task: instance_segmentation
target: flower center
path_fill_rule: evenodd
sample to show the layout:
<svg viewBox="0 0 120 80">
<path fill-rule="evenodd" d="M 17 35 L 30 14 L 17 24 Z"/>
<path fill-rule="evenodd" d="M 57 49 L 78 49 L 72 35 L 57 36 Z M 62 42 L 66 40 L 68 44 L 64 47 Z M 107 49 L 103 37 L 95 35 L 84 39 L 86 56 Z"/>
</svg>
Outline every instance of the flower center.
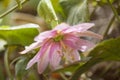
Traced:
<svg viewBox="0 0 120 80">
<path fill-rule="evenodd" d="M 59 35 L 61 34 L 57 35 L 57 36 L 53 38 L 55 42 L 58 42 L 63 39 L 63 35 Z"/>
</svg>

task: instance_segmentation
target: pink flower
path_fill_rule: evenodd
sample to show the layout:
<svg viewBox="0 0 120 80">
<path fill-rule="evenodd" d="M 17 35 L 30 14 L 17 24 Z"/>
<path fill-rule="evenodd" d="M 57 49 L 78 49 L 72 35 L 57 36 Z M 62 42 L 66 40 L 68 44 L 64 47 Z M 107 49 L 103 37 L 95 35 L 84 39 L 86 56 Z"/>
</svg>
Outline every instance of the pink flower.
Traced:
<svg viewBox="0 0 120 80">
<path fill-rule="evenodd" d="M 73 62 L 78 61 L 80 60 L 80 56 L 78 51 L 82 51 L 83 52 L 94 46 L 94 44 L 93 43 L 86 40 L 81 39 L 80 37 L 86 36 L 90 36 L 102 39 L 102 37 L 101 36 L 90 31 L 87 30 L 93 26 L 95 25 L 92 23 L 84 23 L 72 26 L 70 26 L 64 23 L 61 23 L 61 24 L 57 26 L 52 30 L 46 31 L 41 33 L 36 37 L 34 38 L 35 42 L 33 43 L 23 51 L 20 53 L 24 54 L 36 48 L 40 47 L 40 49 L 36 55 L 31 59 L 27 65 L 26 69 L 30 68 L 31 66 L 37 62 L 38 72 L 41 74 L 45 69 L 48 65 L 49 64 L 51 69 L 56 69 L 60 64 L 60 62 L 64 59 L 68 64 L 68 62 L 72 63 Z"/>
</svg>

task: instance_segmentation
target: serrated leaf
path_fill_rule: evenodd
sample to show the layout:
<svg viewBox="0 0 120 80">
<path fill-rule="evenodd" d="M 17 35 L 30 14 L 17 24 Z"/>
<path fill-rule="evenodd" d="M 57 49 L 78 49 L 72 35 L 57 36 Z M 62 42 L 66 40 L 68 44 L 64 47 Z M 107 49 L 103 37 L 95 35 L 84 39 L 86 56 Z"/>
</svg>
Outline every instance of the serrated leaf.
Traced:
<svg viewBox="0 0 120 80">
<path fill-rule="evenodd" d="M 58 19 L 56 14 L 52 5 L 51 0 L 41 0 L 38 5 L 37 10 L 37 11 L 40 16 L 44 18 L 48 25 L 49 23 L 53 29 L 58 23 Z"/>
<path fill-rule="evenodd" d="M 0 27 L 0 39 L 2 39 L 6 41 L 8 45 L 21 45 L 25 46 L 31 44 L 33 42 L 34 38 L 38 33 L 38 30 L 39 26 L 35 24 L 28 24 L 24 25 L 13 27 L 4 28 L 6 27 Z"/>
<path fill-rule="evenodd" d="M 120 44 L 119 46 L 120 42 L 120 36 L 119 38 L 107 40 L 102 42 L 99 44 L 91 51 L 89 56 L 92 57 L 91 60 L 90 60 L 84 65 L 78 68 L 71 78 L 70 80 L 77 80 L 80 75 L 88 70 L 93 66 L 98 63 L 104 61 L 120 61 Z"/>
</svg>

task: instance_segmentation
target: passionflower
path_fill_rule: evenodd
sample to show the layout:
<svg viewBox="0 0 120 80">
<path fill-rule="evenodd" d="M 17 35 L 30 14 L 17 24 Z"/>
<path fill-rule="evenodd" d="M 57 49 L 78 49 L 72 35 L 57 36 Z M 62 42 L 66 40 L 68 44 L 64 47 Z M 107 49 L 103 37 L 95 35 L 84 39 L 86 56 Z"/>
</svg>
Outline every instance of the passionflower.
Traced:
<svg viewBox="0 0 120 80">
<path fill-rule="evenodd" d="M 58 25 L 53 29 L 48 31 L 42 32 L 33 40 L 36 41 L 29 46 L 23 51 L 20 53 L 24 54 L 36 48 L 39 48 L 40 46 L 40 49 L 36 55 L 28 62 L 26 69 L 28 69 L 34 64 L 37 62 L 37 65 L 38 71 L 41 75 L 48 65 L 49 65 L 52 70 L 53 68 L 53 70 L 58 68 L 62 60 L 63 60 L 68 63 L 72 63 L 80 60 L 80 56 L 78 51 L 82 51 L 83 52 L 93 47 L 94 45 L 93 43 L 87 40 L 82 39 L 81 37 L 88 36 L 95 37 L 101 39 L 103 37 L 93 32 L 87 30 L 90 28 L 95 25 L 92 23 L 84 23 L 72 26 L 69 26 L 69 25 L 65 23 L 62 23 Z"/>
</svg>

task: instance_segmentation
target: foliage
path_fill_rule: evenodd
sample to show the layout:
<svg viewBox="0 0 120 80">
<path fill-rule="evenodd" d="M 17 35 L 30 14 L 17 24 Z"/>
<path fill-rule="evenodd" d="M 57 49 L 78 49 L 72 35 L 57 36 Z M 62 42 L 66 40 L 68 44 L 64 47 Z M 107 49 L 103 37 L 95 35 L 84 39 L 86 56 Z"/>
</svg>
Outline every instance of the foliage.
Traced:
<svg viewBox="0 0 120 80">
<path fill-rule="evenodd" d="M 89 21 L 89 17 L 88 4 L 87 6 L 88 0 L 75 0 L 77 1 L 71 0 L 61 0 L 60 2 L 68 18 L 67 17 L 67 22 L 72 25 L 79 24 L 77 23 Z"/>
<path fill-rule="evenodd" d="M 15 73 L 18 78 L 18 79 L 22 79 L 23 75 L 25 75 L 27 72 L 27 70 L 25 70 L 27 62 L 28 62 L 28 58 L 24 57 L 20 57 L 22 58 L 16 63 L 15 68 Z"/>
<path fill-rule="evenodd" d="M 98 63 L 104 61 L 120 61 L 120 52 L 119 54 L 120 50 L 120 45 L 117 44 L 120 44 L 120 37 L 116 39 L 112 39 L 104 41 L 98 44 L 94 49 L 90 51 L 89 56 L 92 57 L 87 63 L 82 66 L 79 67 L 75 72 L 71 79 L 71 80 L 76 79 L 74 80 L 78 79 L 79 75 L 80 75 L 84 72 L 85 72 L 93 66 Z"/>
<path fill-rule="evenodd" d="M 37 10 L 39 15 L 43 17 L 46 21 L 48 23 L 50 23 L 51 27 L 53 27 L 58 24 L 58 19 L 54 10 L 52 4 L 50 0 L 41 0 L 38 6 L 38 10 Z"/>
<path fill-rule="evenodd" d="M 0 27 L 0 38 L 5 40 L 6 41 L 8 45 L 22 45 L 23 46 L 28 45 L 33 42 L 33 38 L 38 34 L 38 30 L 39 26 L 37 25 L 32 24 L 27 24 L 27 25 L 12 27 L 6 26 L 8 27 L 4 26 Z"/>
</svg>

